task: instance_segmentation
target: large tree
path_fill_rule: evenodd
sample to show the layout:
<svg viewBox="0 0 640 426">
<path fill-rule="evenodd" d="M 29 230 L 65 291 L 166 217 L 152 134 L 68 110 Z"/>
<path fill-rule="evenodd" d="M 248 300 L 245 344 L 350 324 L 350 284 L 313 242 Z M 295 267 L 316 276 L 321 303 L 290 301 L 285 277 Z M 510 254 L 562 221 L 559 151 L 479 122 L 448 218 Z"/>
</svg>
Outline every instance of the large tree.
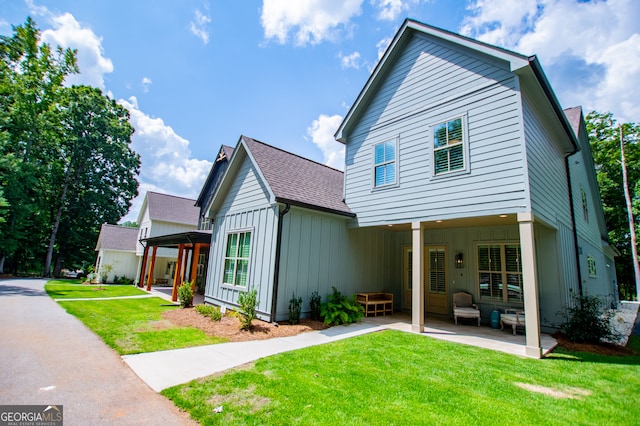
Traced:
<svg viewBox="0 0 640 426">
<path fill-rule="evenodd" d="M 0 41 L 0 152 L 2 158 L 0 165 L 0 183 L 4 190 L 4 195 L 9 205 L 5 223 L 0 227 L 0 271 L 3 271 L 5 257 L 27 260 L 34 258 L 33 252 L 43 248 L 37 231 L 47 226 L 46 216 L 41 213 L 47 209 L 40 195 L 48 190 L 47 163 L 54 152 L 55 138 L 51 137 L 56 124 L 48 121 L 49 113 L 55 105 L 65 77 L 77 70 L 74 50 L 58 48 L 53 52 L 47 44 L 40 43 L 40 33 L 32 19 L 28 18 L 23 26 L 14 27 L 13 37 L 1 36 Z"/>
<path fill-rule="evenodd" d="M 103 222 L 116 223 L 127 211 L 131 199 L 137 195 L 137 177 L 140 165 L 139 157 L 130 148 L 132 132 L 128 111 L 97 89 L 83 86 L 69 88 L 64 86 L 65 77 L 77 71 L 75 51 L 58 47 L 54 50 L 40 40 L 40 34 L 34 22 L 29 17 L 25 24 L 14 28 L 13 37 L 0 37 L 0 187 L 9 206 L 0 215 L 6 219 L 0 226 L 0 273 L 4 266 L 4 258 L 9 259 L 13 270 L 31 271 L 44 269 L 45 276 L 49 276 L 54 257 L 58 271 L 66 259 L 74 266 L 93 260 L 93 245 Z"/>
<path fill-rule="evenodd" d="M 133 128 L 129 121 L 129 113 L 125 108 L 106 96 L 98 89 L 85 86 L 74 86 L 63 91 L 57 111 L 61 125 L 56 159 L 51 162 L 51 173 L 55 190 L 50 192 L 51 223 L 48 246 L 45 261 L 45 276 L 49 273 L 61 224 L 65 224 L 64 229 L 72 231 L 73 235 L 66 235 L 64 242 L 57 247 L 59 257 L 64 258 L 74 251 L 81 250 L 88 240 L 94 242 L 97 236 L 97 231 L 102 223 L 114 223 L 127 213 L 131 199 L 137 195 L 138 183 L 136 179 L 140 168 L 140 158 L 130 147 Z M 61 266 L 61 261 L 56 264 Z"/>
<path fill-rule="evenodd" d="M 620 126 L 622 127 L 624 138 L 625 161 L 628 174 L 628 185 L 632 203 L 632 211 L 634 218 L 634 231 L 638 236 L 640 212 L 640 148 L 638 144 L 640 137 L 640 126 L 634 123 L 617 124 L 613 114 L 593 111 L 586 118 L 587 131 L 590 139 L 590 144 L 596 167 L 598 182 L 608 229 L 610 242 L 617 248 L 621 255 L 616 262 L 616 269 L 621 295 L 626 299 L 636 293 L 631 232 L 626 205 L 621 161 Z"/>
</svg>

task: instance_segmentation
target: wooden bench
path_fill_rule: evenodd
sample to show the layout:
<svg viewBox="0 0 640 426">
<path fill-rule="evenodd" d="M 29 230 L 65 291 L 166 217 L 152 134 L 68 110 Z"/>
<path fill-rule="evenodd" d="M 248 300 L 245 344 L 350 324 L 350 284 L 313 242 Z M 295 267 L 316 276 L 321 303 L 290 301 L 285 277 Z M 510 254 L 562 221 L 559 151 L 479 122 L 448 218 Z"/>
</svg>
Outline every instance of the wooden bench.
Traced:
<svg viewBox="0 0 640 426">
<path fill-rule="evenodd" d="M 163 286 L 167 286 L 168 284 L 168 279 L 164 278 L 158 278 L 154 279 L 154 285 Z"/>
<path fill-rule="evenodd" d="M 356 301 L 361 304 L 364 308 L 365 317 L 368 317 L 371 313 L 374 317 L 381 313 L 384 316 L 393 314 L 393 293 L 375 292 L 363 292 L 361 293 L 356 293 Z"/>
</svg>

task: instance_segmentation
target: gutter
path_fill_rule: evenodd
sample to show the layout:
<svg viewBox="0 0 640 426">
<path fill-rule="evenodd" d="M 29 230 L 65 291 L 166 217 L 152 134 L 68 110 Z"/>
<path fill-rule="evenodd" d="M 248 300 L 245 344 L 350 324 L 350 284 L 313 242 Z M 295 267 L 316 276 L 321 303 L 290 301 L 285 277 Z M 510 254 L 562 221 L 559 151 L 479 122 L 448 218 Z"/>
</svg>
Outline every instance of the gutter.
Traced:
<svg viewBox="0 0 640 426">
<path fill-rule="evenodd" d="M 276 321 L 277 298 L 279 283 L 279 277 L 282 241 L 283 221 L 284 216 L 289 212 L 291 205 L 287 202 L 283 210 L 279 211 L 278 218 L 278 226 L 276 240 L 275 262 L 274 269 L 274 273 L 272 297 L 272 301 L 270 319 L 271 323 Z"/>
</svg>

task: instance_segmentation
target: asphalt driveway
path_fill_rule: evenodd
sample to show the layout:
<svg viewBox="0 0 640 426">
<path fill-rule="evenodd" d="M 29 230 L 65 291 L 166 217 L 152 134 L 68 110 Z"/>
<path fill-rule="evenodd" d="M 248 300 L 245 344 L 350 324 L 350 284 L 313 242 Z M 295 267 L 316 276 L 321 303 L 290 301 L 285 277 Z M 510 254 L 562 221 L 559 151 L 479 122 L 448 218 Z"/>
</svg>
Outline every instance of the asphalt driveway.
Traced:
<svg viewBox="0 0 640 426">
<path fill-rule="evenodd" d="M 118 355 L 74 317 L 68 314 L 44 292 L 45 279 L 5 279 L 0 281 L 0 405 L 14 404 L 27 405 L 63 405 L 64 425 L 100 424 L 147 425 L 175 425 L 196 424 L 186 414 L 181 412 L 169 401 L 153 391 L 137 377 Z"/>
</svg>

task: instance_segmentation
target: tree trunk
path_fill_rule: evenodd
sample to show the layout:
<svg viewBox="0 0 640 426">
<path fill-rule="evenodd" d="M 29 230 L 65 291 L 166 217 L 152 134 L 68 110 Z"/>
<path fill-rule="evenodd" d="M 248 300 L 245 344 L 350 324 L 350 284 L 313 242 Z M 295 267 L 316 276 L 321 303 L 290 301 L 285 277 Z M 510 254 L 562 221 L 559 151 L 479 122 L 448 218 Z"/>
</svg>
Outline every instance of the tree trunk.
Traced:
<svg viewBox="0 0 640 426">
<path fill-rule="evenodd" d="M 636 288 L 636 300 L 640 300 L 640 265 L 638 259 L 638 255 L 635 226 L 634 218 L 632 208 L 632 202 L 629 191 L 626 165 L 624 148 L 623 129 L 621 124 L 620 129 L 620 136 L 621 156 L 623 180 L 623 187 L 627 209 L 629 226 L 631 241 L 632 257 L 634 267 Z"/>
<path fill-rule="evenodd" d="M 6 255 L 1 255 L 0 258 L 0 274 L 3 274 L 4 272 L 4 265 L 6 257 Z"/>
<path fill-rule="evenodd" d="M 60 199 L 60 203 L 53 226 L 50 237 L 48 249 L 46 255 L 44 271 L 44 277 L 49 278 L 51 273 L 51 265 L 57 232 L 58 230 L 65 204 L 66 196 L 68 185 L 68 174 L 67 174 Z"/>
</svg>

